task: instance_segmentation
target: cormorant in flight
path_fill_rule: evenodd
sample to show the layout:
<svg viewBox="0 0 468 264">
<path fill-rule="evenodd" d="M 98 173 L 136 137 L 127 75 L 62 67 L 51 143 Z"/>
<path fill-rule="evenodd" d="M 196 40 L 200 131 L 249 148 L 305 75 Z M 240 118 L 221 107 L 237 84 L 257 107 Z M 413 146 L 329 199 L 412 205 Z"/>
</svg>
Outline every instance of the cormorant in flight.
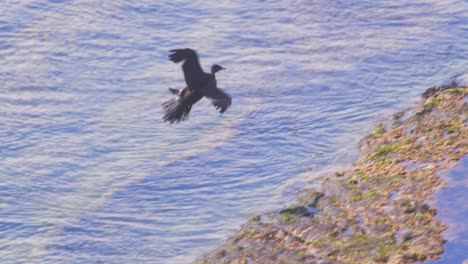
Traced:
<svg viewBox="0 0 468 264">
<path fill-rule="evenodd" d="M 178 96 L 166 102 L 163 105 L 165 113 L 164 112 L 163 120 L 172 123 L 179 122 L 188 118 L 192 105 L 199 101 L 204 96 L 212 100 L 213 105 L 223 114 L 231 104 L 231 97 L 222 90 L 217 87 L 217 82 L 215 77 L 215 73 L 225 68 L 215 64 L 211 67 L 211 74 L 205 73 L 202 69 L 199 62 L 197 54 L 194 50 L 186 48 L 187 49 L 178 49 L 170 51 L 169 59 L 176 63 L 184 61 L 182 67 L 187 86 L 181 91 L 176 89 L 168 88 L 172 93 Z"/>
</svg>

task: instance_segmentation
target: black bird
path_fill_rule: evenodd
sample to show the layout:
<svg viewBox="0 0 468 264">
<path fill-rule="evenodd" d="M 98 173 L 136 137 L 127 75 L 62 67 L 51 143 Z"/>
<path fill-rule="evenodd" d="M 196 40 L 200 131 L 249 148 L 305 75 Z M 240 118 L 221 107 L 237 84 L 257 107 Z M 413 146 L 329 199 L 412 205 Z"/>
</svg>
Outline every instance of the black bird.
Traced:
<svg viewBox="0 0 468 264">
<path fill-rule="evenodd" d="M 178 122 L 187 119 L 193 104 L 194 104 L 204 97 L 211 99 L 213 104 L 220 113 L 224 113 L 231 104 L 231 97 L 222 90 L 217 87 L 217 82 L 214 74 L 224 68 L 216 64 L 211 67 L 211 74 L 204 72 L 201 67 L 196 53 L 194 50 L 186 48 L 187 49 L 178 49 L 170 51 L 169 59 L 176 63 L 184 61 L 182 67 L 187 87 L 180 91 L 176 89 L 168 88 L 172 93 L 179 96 L 166 102 L 163 105 L 165 113 L 162 119 L 171 123 Z"/>
<path fill-rule="evenodd" d="M 195 90 L 191 90 L 186 86 L 182 91 L 178 89 L 170 88 L 169 89 L 172 94 L 177 95 L 177 98 L 174 98 L 168 101 L 163 104 L 165 110 L 164 121 L 169 121 L 170 123 L 177 122 L 188 119 L 189 114 L 192 106 L 194 104 L 203 98 L 203 94 Z M 219 65 L 215 64 L 211 67 L 211 73 L 215 78 L 215 73 L 221 70 L 226 69 Z M 217 104 L 215 101 L 215 106 L 218 110 L 221 109 L 221 113 L 223 113 L 222 106 Z"/>
<path fill-rule="evenodd" d="M 211 74 L 214 78 L 215 77 L 215 73 L 222 70 L 225 70 L 225 68 L 217 64 L 213 64 L 211 68 Z M 180 89 L 168 88 L 172 94 L 177 95 L 186 94 L 184 93 L 188 92 L 188 87 L 185 87 L 182 91 L 178 90 Z"/>
</svg>

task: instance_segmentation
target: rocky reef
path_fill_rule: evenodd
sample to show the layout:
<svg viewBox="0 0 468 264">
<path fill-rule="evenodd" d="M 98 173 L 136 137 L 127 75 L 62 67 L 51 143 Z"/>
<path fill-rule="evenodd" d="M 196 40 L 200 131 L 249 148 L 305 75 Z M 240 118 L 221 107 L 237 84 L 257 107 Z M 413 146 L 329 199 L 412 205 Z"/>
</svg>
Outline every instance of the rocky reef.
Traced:
<svg viewBox="0 0 468 264">
<path fill-rule="evenodd" d="M 467 103 L 468 88 L 453 84 L 429 89 L 423 95 L 423 100 L 419 106 L 396 114 L 378 125 L 373 132 L 360 142 L 361 155 L 359 160 L 349 169 L 317 179 L 316 183 L 301 192 L 296 203 L 280 210 L 252 217 L 239 231 L 216 249 L 197 259 L 194 263 L 255 263 L 259 264 L 286 263 L 412 263 L 436 258 L 444 251 L 442 233 L 445 225 L 434 218 L 438 211 L 428 204 L 428 200 L 442 185 L 443 170 L 452 166 L 468 152 Z"/>
</svg>

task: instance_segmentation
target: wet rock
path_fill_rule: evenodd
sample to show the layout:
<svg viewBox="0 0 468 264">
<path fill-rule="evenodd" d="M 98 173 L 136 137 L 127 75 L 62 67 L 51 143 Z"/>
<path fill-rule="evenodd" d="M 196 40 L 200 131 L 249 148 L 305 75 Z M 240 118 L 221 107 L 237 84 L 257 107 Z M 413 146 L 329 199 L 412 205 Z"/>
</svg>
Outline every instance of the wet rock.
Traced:
<svg viewBox="0 0 468 264">
<path fill-rule="evenodd" d="M 417 207 L 415 202 L 413 201 L 411 201 L 410 204 L 407 205 L 404 211 L 404 213 L 412 213 L 416 212 Z"/>
<path fill-rule="evenodd" d="M 399 229 L 398 229 L 396 233 L 395 234 L 396 243 L 398 244 L 402 244 L 403 243 L 411 240 L 414 236 L 413 237 L 414 230 L 413 228 L 403 227 Z"/>
<path fill-rule="evenodd" d="M 468 131 L 466 117 L 468 88 L 456 86 L 445 86 L 428 89 L 424 94 L 425 100 L 416 109 L 398 113 L 387 122 L 383 122 L 367 137 L 360 141 L 362 157 L 353 167 L 317 180 L 320 184 L 301 192 L 297 203 L 278 211 L 253 217 L 242 227 L 240 231 L 217 249 L 199 258 L 195 263 L 334 263 L 414 263 L 436 258 L 443 252 L 444 239 L 442 237 L 443 225 L 435 219 L 436 210 L 428 205 L 427 201 L 437 188 L 441 187 L 438 171 L 449 167 L 450 163 L 459 159 L 468 152 L 466 141 Z"/>
<path fill-rule="evenodd" d="M 384 233 L 390 231 L 391 227 L 389 224 L 376 224 L 371 227 L 370 232 L 372 234 L 377 234 Z"/>
</svg>

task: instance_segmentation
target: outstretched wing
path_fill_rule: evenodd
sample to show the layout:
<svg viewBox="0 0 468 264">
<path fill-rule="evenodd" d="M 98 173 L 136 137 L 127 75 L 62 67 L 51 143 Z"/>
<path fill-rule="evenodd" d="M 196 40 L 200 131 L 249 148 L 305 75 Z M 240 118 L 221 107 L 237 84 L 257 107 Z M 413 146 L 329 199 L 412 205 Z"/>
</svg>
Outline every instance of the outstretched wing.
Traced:
<svg viewBox="0 0 468 264">
<path fill-rule="evenodd" d="M 207 75 L 203 71 L 200 65 L 198 57 L 196 51 L 188 48 L 183 49 L 178 49 L 170 50 L 171 54 L 169 56 L 170 60 L 176 63 L 184 61 L 182 67 L 186 83 L 189 87 L 193 87 L 197 85 L 201 81 L 200 79 L 203 75 Z"/>
<path fill-rule="evenodd" d="M 204 96 L 205 96 L 210 99 L 217 110 L 220 110 L 220 113 L 224 113 L 231 104 L 232 101 L 230 96 L 221 89 L 216 87 L 217 88 L 210 89 L 204 92 Z"/>
</svg>

